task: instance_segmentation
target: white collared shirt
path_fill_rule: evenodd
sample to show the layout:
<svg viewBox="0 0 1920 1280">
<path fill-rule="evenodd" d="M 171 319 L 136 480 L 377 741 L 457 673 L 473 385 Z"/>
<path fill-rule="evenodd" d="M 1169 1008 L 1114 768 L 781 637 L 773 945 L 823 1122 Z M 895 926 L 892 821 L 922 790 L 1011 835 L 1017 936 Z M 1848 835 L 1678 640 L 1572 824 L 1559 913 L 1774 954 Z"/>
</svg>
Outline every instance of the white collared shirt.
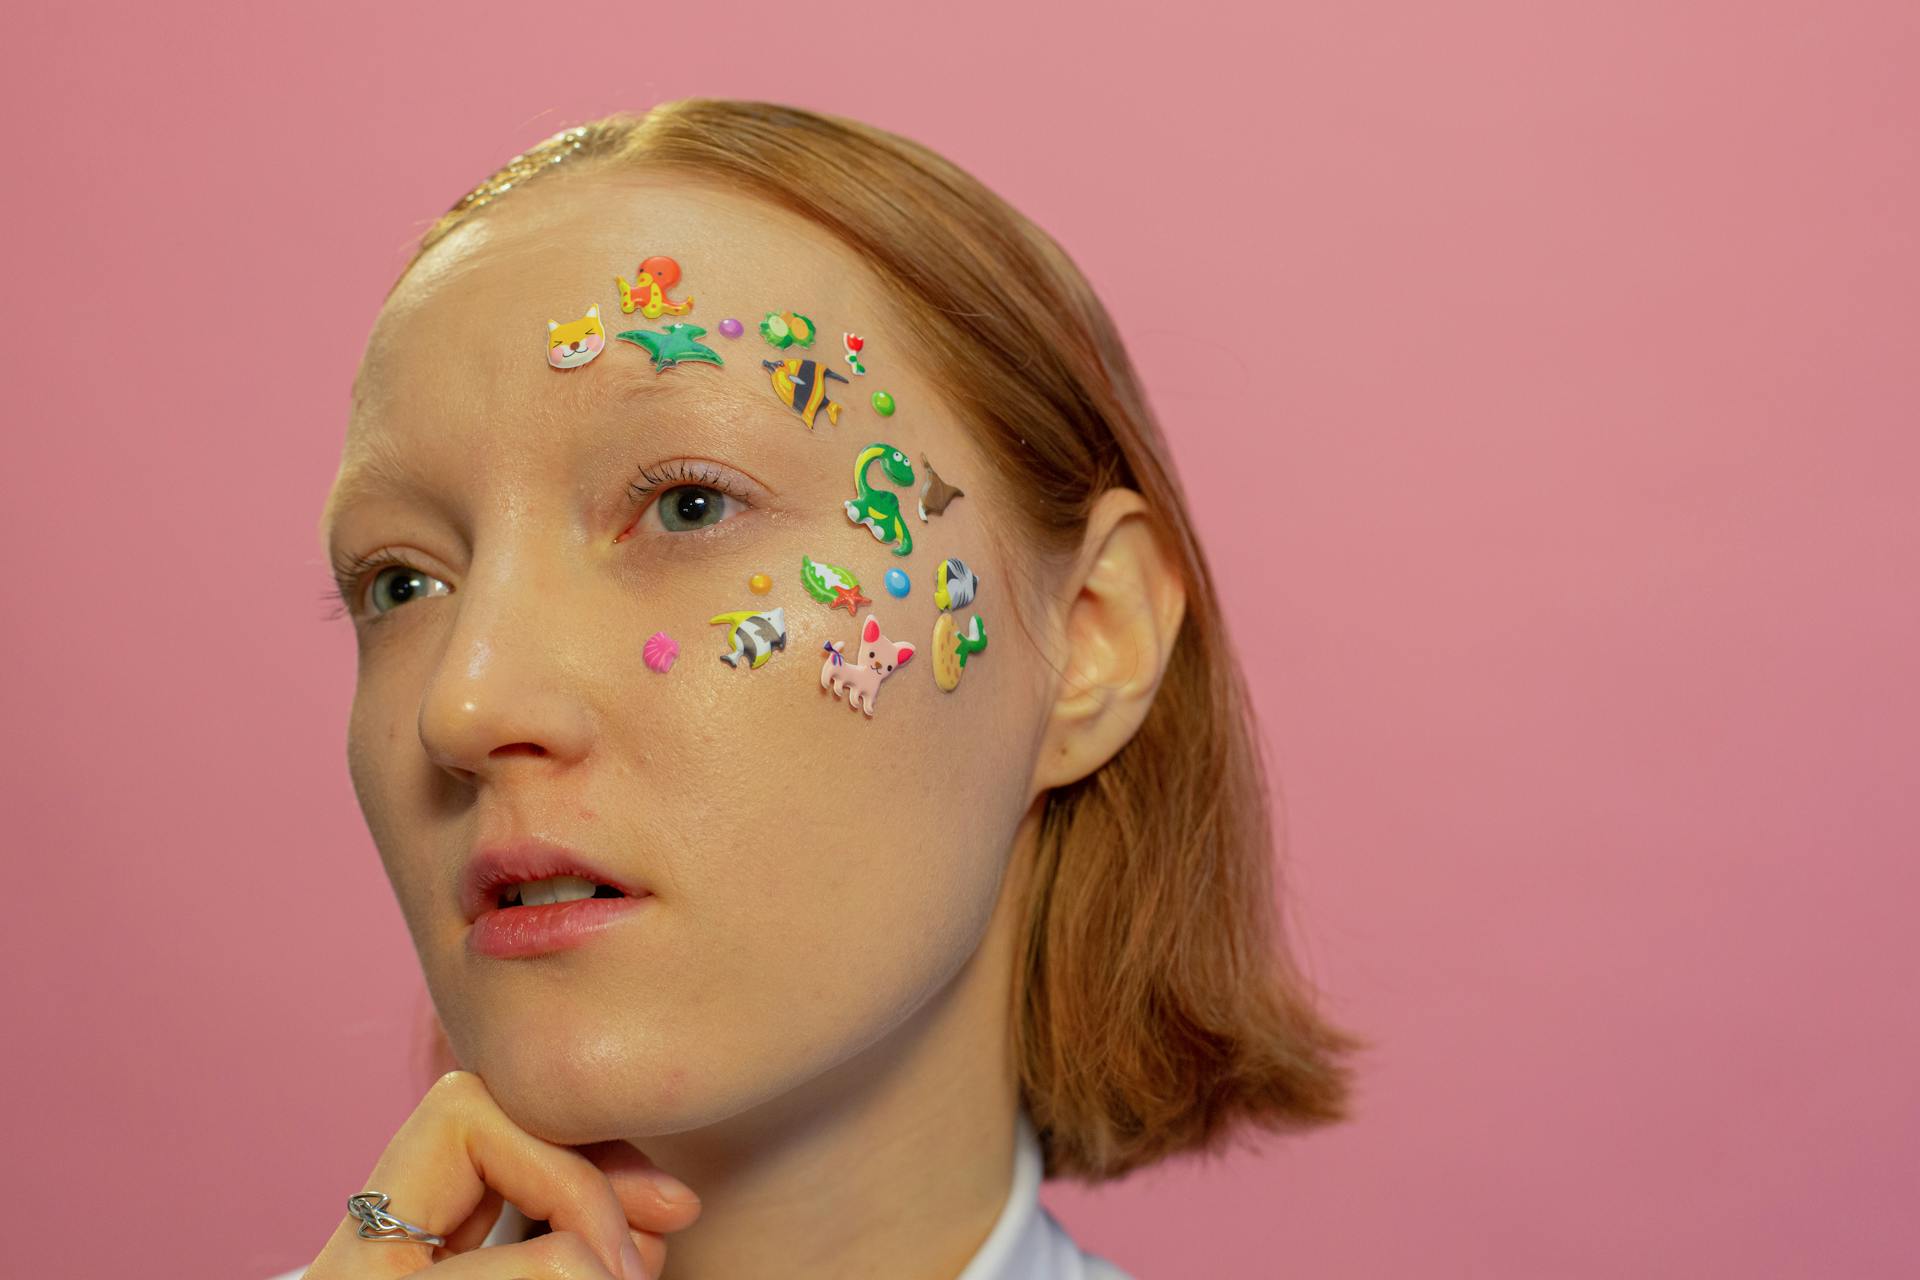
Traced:
<svg viewBox="0 0 1920 1280">
<path fill-rule="evenodd" d="M 1036 1132 L 1024 1107 L 1018 1110 L 1013 1179 L 1008 1198 L 984 1243 L 954 1280 L 1134 1280 L 1130 1276 L 1102 1257 L 1084 1252 L 1038 1200 L 1043 1160 Z M 532 1223 L 515 1205 L 506 1201 L 498 1221 L 482 1243 L 482 1247 L 523 1241 Z M 277 1275 L 269 1280 L 299 1280 L 303 1268 Z"/>
</svg>

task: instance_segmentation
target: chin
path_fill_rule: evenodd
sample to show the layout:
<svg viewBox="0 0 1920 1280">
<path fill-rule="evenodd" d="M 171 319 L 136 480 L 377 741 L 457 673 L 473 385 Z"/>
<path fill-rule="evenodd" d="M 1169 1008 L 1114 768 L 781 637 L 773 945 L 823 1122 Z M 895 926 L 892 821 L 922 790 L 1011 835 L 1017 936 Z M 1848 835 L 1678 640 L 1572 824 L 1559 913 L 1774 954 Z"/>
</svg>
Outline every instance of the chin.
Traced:
<svg viewBox="0 0 1920 1280">
<path fill-rule="evenodd" d="M 524 1130 L 544 1140 L 569 1147 L 616 1139 L 671 1135 L 716 1124 L 790 1087 L 788 1080 L 751 1082 L 731 1079 L 719 1063 L 694 1058 L 638 1028 L 626 1036 L 609 1027 L 568 1040 L 519 1028 L 490 1030 L 461 1059 L 483 1079 L 496 1102 Z"/>
</svg>

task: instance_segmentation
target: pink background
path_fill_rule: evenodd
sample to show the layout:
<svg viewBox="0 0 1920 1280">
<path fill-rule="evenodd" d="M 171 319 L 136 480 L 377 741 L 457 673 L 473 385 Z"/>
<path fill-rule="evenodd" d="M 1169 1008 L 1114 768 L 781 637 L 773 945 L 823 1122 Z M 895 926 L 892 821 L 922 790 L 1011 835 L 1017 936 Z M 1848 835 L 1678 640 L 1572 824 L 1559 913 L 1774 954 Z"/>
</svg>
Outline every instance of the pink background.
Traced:
<svg viewBox="0 0 1920 1280">
<path fill-rule="evenodd" d="M 518 147 L 599 112 L 695 93 L 780 99 L 865 118 L 943 149 L 1054 231 L 1090 274 L 1135 349 L 1222 578 L 1285 799 L 1291 918 L 1334 1015 L 1376 1039 L 1351 1126 L 1213 1163 L 1167 1166 L 1102 1192 L 1050 1185 L 1044 1199 L 1084 1243 L 1150 1280 L 1177 1277 L 1912 1276 L 1912 1199 L 1920 1181 L 1920 1004 L 1915 998 L 1917 680 L 1920 24 L 1910 3 L 1157 5 L 740 7 L 595 4 L 571 35 L 520 5 L 408 4 L 15 7 L 8 17 L 5 374 L 4 846 L 15 906 L 5 931 L 7 1273 L 251 1279 L 310 1260 L 417 1093 L 408 1046 L 422 993 L 411 948 L 351 796 L 342 753 L 354 655 L 345 623 L 324 622 L 313 526 L 336 459 L 352 370 L 379 299 L 423 224 Z"/>
</svg>

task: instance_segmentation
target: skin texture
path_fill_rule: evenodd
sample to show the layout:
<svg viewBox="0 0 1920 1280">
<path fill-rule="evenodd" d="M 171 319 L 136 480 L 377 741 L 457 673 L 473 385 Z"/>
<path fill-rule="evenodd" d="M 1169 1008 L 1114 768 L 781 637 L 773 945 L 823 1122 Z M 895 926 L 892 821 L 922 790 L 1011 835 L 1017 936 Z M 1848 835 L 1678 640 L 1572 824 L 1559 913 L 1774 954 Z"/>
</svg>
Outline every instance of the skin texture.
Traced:
<svg viewBox="0 0 1920 1280">
<path fill-rule="evenodd" d="M 787 213 L 695 184 L 586 171 L 548 175 L 467 223 L 415 265 L 381 311 L 357 379 L 346 447 L 322 533 L 335 560 L 386 551 L 414 570 L 415 599 L 390 603 L 406 571 L 387 570 L 382 596 L 353 601 L 360 659 L 348 740 L 351 779 L 456 1055 L 527 1133 L 568 1146 L 632 1144 L 701 1195 L 699 1221 L 669 1238 L 674 1280 L 953 1276 L 983 1240 L 1009 1192 L 1016 1090 L 1008 1023 L 1019 893 L 1043 793 L 1110 758 L 1144 717 L 1181 617 L 1182 595 L 1130 492 L 1105 494 L 1080 552 L 1054 564 L 1021 563 L 1037 601 L 1016 609 L 1012 556 L 1031 555 L 968 435 L 913 366 L 881 287 L 837 241 Z M 475 848 L 529 834 L 563 843 L 655 897 L 582 948 L 525 960 L 469 953 L 458 878 Z M 888 678 L 875 716 L 850 715 L 818 681 L 824 641 L 858 649 L 857 619 L 807 597 L 798 580 L 802 554 L 852 570 L 894 640 L 930 641 L 934 567 L 951 554 L 976 570 L 992 642 L 949 695 L 918 660 Z M 615 341 L 589 366 L 558 372 L 545 361 L 547 321 L 610 306 L 616 273 L 657 252 L 676 257 L 721 366 L 694 363 L 657 373 L 639 346 Z M 906 559 L 845 518 L 853 456 L 878 439 L 933 459 L 969 496 L 923 527 Z M 767 384 L 758 317 L 793 308 L 823 328 L 809 355 L 848 372 L 830 332 L 862 332 L 869 375 L 832 391 L 847 409 L 809 431 Z M 738 493 L 719 524 L 672 533 L 659 520 L 672 480 L 638 504 L 627 485 L 689 459 Z M 717 612 L 785 607 L 787 646 L 758 671 L 728 668 Z M 680 641 L 680 660 L 664 677 L 641 662 L 642 644 L 659 629 Z M 878 590 L 895 565 L 916 581 L 904 601 Z M 865 401 L 883 386 L 901 407 L 882 420 Z M 719 334 L 728 315 L 747 325 L 740 340 Z M 634 315 L 612 328 L 661 328 Z"/>
</svg>

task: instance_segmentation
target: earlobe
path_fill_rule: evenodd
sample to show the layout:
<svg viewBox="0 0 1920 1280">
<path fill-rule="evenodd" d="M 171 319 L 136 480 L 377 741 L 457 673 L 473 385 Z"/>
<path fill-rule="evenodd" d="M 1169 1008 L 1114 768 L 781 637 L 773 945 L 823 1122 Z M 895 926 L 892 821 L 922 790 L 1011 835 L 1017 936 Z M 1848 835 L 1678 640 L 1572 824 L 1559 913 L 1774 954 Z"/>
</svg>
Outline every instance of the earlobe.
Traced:
<svg viewBox="0 0 1920 1280">
<path fill-rule="evenodd" d="M 1170 660 L 1185 612 L 1185 585 L 1178 561 L 1168 552 L 1139 494 L 1116 488 L 1101 495 L 1090 517 L 1074 581 L 1064 584 L 1068 600 L 1058 633 L 1064 646 L 1055 667 L 1060 673 L 1035 783 L 1036 792 L 1075 781 L 1097 769 L 1120 750 L 1144 722 Z"/>
</svg>

